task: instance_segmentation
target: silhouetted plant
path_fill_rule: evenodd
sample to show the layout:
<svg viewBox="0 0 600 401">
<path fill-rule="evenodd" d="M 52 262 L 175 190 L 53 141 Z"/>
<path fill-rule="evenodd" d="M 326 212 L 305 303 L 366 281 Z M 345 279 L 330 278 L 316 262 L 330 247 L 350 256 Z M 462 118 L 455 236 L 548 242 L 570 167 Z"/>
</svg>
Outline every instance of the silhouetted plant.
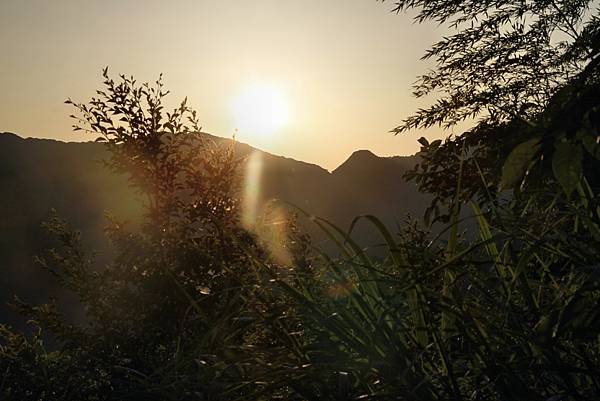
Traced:
<svg viewBox="0 0 600 401">
<path fill-rule="evenodd" d="M 489 193 L 495 193 L 500 189 L 518 189 L 527 175 L 526 186 L 533 187 L 556 183 L 568 196 L 577 189 L 587 168 L 586 178 L 594 190 L 600 188 L 597 178 L 592 172 L 598 165 L 597 138 L 600 119 L 598 97 L 600 81 L 600 24 L 597 7 L 592 1 L 523 1 L 484 2 L 439 0 L 433 1 L 408 0 L 395 2 L 394 11 L 399 12 L 415 9 L 417 22 L 434 21 L 448 27 L 453 33 L 431 46 L 423 58 L 436 61 L 436 69 L 420 77 L 414 89 L 415 96 L 436 95 L 434 104 L 415 113 L 393 130 L 396 134 L 417 128 L 428 128 L 438 125 L 449 129 L 464 120 L 472 120 L 475 127 L 444 142 L 421 140 L 423 160 L 408 177 L 416 180 L 422 190 L 437 195 L 431 212 L 440 214 L 439 204 L 454 200 L 454 185 L 457 181 L 459 159 L 463 164 L 463 184 L 460 196 L 465 200 L 477 197 L 481 203 L 490 200 Z"/>
<path fill-rule="evenodd" d="M 416 224 L 406 226 L 396 235 L 374 216 L 358 216 L 348 233 L 320 217 L 309 216 L 339 252 L 339 257 L 310 247 L 310 240 L 292 223 L 285 248 L 291 252 L 290 267 L 277 263 L 239 223 L 239 202 L 236 192 L 237 162 L 231 150 L 208 142 L 200 131 L 195 113 L 184 102 L 171 113 L 164 112 L 162 81 L 152 87 L 123 76 L 115 83 L 104 69 L 104 89 L 88 104 L 70 102 L 80 111 L 76 127 L 97 134 L 112 153 L 107 163 L 115 172 L 128 174 L 146 204 L 146 224 L 133 230 L 115 218 L 107 230 L 117 254 L 107 266 L 98 266 L 82 249 L 80 236 L 56 216 L 47 224 L 62 244 L 39 262 L 76 295 L 87 315 L 84 323 L 67 323 L 57 305 L 17 305 L 43 331 L 30 339 L 2 327 L 0 334 L 0 390 L 6 398 L 32 399 L 349 400 L 592 400 L 600 398 L 600 290 L 598 268 L 600 241 L 600 209 L 593 167 L 597 158 L 598 98 L 598 21 L 587 2 L 526 2 L 420 1 L 397 1 L 397 11 L 418 7 L 418 21 L 430 19 L 456 26 L 459 32 L 434 45 L 426 57 L 436 58 L 440 67 L 417 84 L 416 95 L 446 92 L 436 104 L 407 119 L 395 132 L 438 124 L 450 126 L 466 118 L 482 118 L 470 132 L 442 141 L 421 140 L 423 160 L 411 176 L 446 208 L 448 224 L 436 238 Z M 371 253 L 352 238 L 353 227 L 366 220 L 382 237 L 383 248 Z M 460 206 L 470 200 L 477 229 L 464 237 L 459 232 Z M 56 336 L 58 348 L 47 352 L 40 336 L 47 331 Z M 500 187 L 515 189 L 513 197 L 498 197 Z M 558 30 L 571 38 L 554 42 Z"/>
<path fill-rule="evenodd" d="M 163 100 L 167 94 L 159 78 L 154 87 L 123 76 L 116 83 L 104 69 L 104 90 L 87 104 L 67 101 L 78 109 L 76 130 L 86 130 L 105 142 L 111 155 L 106 164 L 118 174 L 127 174 L 146 206 L 146 218 L 141 228 L 132 228 L 117 219 L 110 220 L 107 232 L 116 254 L 106 266 L 99 266 L 83 250 L 80 235 L 55 215 L 46 226 L 60 241 L 60 246 L 38 261 L 66 288 L 75 294 L 85 313 L 84 321 L 79 324 L 67 323 L 56 303 L 34 307 L 20 302 L 18 306 L 44 334 L 51 334 L 57 339 L 58 349 L 36 356 L 38 339 L 30 345 L 25 339 L 7 331 L 5 352 L 0 359 L 0 368 L 9 373 L 0 389 L 9 398 L 20 398 L 21 388 L 31 387 L 31 378 L 14 376 L 12 372 L 27 370 L 46 373 L 47 381 L 29 389 L 25 399 L 54 399 L 50 392 L 66 399 L 152 399 L 219 398 L 226 387 L 243 380 L 245 370 L 224 361 L 235 360 L 233 346 L 240 347 L 253 341 L 252 336 L 260 333 L 242 318 L 252 302 L 258 282 L 247 256 L 248 249 L 257 249 L 251 236 L 239 224 L 238 164 L 231 146 L 211 142 L 200 130 L 195 112 L 183 102 L 171 112 L 164 111 Z M 92 369 L 72 385 L 60 375 L 78 369 Z M 48 365 L 54 362 L 64 365 L 59 371 Z M 26 352 L 35 355 L 32 360 L 22 357 Z"/>
<path fill-rule="evenodd" d="M 595 222 L 566 230 L 565 220 L 571 223 L 590 214 L 585 205 L 572 204 L 557 215 L 552 207 L 542 211 L 522 211 L 520 216 L 513 207 L 495 208 L 492 227 L 477 205 L 473 204 L 480 239 L 472 241 L 452 239 L 444 246 L 416 227 L 408 226 L 399 238 L 391 234 L 379 220 L 372 216 L 360 217 L 375 226 L 381 235 L 387 251 L 384 260 L 374 259 L 344 231 L 322 219 L 315 220 L 339 247 L 343 257 L 334 260 L 323 254 L 323 262 L 316 265 L 318 286 L 310 276 L 299 276 L 293 281 L 266 265 L 261 266 L 292 300 L 294 315 L 301 329 L 290 332 L 281 327 L 272 327 L 273 336 L 295 338 L 287 358 L 271 359 L 273 372 L 266 384 L 275 387 L 288 387 L 305 399 L 490 400 L 592 400 L 599 397 L 600 354 L 598 349 L 600 286 L 597 265 L 600 238 L 592 233 L 600 228 Z"/>
</svg>

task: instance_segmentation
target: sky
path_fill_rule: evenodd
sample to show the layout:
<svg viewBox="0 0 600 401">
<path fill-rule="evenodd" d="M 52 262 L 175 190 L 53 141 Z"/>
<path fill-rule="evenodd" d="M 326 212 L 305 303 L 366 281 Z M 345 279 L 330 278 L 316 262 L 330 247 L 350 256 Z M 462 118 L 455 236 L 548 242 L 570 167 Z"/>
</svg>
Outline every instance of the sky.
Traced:
<svg viewBox="0 0 600 401">
<path fill-rule="evenodd" d="M 437 129 L 394 136 L 388 132 L 413 111 L 430 103 L 432 99 L 415 99 L 410 90 L 418 76 L 433 67 L 433 63 L 420 60 L 426 49 L 443 35 L 442 29 L 432 24 L 415 25 L 411 15 L 391 13 L 393 1 L 383 3 L 372 0 L 75 0 L 0 0 L 0 131 L 10 131 L 25 137 L 51 138 L 66 141 L 93 140 L 88 134 L 72 131 L 69 116 L 74 111 L 63 101 L 69 97 L 77 101 L 87 101 L 101 85 L 101 69 L 107 65 L 112 74 L 132 75 L 140 81 L 154 81 L 161 72 L 173 106 L 187 95 L 190 105 L 197 110 L 204 131 L 228 138 L 235 133 L 237 139 L 269 152 L 317 164 L 331 170 L 343 162 L 354 150 L 367 149 L 381 156 L 414 154 L 419 149 L 418 137 L 438 138 L 450 134 Z M 245 120 L 265 118 L 264 102 L 274 124 Z"/>
</svg>

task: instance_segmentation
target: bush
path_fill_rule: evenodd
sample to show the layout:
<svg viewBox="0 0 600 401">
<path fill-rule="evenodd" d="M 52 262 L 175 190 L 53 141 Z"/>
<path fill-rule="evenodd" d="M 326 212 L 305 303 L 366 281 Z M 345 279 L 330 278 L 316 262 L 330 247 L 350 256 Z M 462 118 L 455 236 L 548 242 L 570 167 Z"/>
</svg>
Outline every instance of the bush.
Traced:
<svg viewBox="0 0 600 401">
<path fill-rule="evenodd" d="M 243 369 L 231 368 L 228 361 L 236 358 L 236 349 L 255 342 L 261 331 L 241 317 L 253 308 L 259 280 L 247 255 L 251 250 L 266 259 L 252 236 L 242 229 L 239 220 L 238 163 L 231 146 L 211 142 L 200 130 L 195 113 L 184 102 L 172 112 L 164 112 L 162 102 L 166 95 L 160 79 L 153 85 L 138 85 L 134 79 L 123 76 L 116 83 L 104 69 L 104 89 L 87 104 L 69 102 L 80 112 L 75 129 L 94 133 L 109 148 L 111 158 L 105 163 L 117 173 L 128 175 L 132 186 L 137 189 L 145 208 L 144 224 L 137 228 L 113 218 L 106 230 L 114 248 L 114 258 L 105 266 L 99 266 L 83 250 L 80 236 L 56 215 L 45 225 L 60 241 L 60 246 L 38 260 L 42 267 L 50 271 L 62 285 L 75 294 L 85 313 L 84 323 L 72 325 L 64 319 L 57 304 L 33 306 L 17 302 L 18 307 L 39 328 L 41 335 L 51 335 L 57 342 L 57 348 L 46 355 L 40 335 L 30 342 L 6 328 L 0 370 L 6 372 L 1 390 L 5 396 L 17 399 L 174 399 L 222 398 L 224 390 L 243 380 Z M 40 371 L 47 381 L 41 386 L 34 385 Z M 13 376 L 22 371 L 31 372 L 25 376 Z"/>
</svg>

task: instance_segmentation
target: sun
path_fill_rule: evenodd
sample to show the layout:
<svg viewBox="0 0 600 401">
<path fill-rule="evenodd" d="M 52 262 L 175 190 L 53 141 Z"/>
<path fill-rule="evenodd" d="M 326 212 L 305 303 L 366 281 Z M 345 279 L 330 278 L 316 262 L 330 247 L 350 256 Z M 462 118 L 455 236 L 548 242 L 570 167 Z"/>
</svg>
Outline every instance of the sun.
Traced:
<svg viewBox="0 0 600 401">
<path fill-rule="evenodd" d="M 243 136 L 270 137 L 280 132 L 281 128 L 287 125 L 289 121 L 289 108 L 287 99 L 283 91 L 278 86 L 259 83 L 254 83 L 246 86 L 232 101 L 231 106 L 235 126 Z"/>
</svg>

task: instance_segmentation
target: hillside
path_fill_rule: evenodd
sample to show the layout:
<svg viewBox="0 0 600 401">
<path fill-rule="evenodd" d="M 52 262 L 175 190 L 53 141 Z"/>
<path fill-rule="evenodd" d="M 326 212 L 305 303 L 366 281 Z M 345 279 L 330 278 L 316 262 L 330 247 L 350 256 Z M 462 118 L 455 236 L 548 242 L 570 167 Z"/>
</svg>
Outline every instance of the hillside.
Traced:
<svg viewBox="0 0 600 401">
<path fill-rule="evenodd" d="M 110 173 L 101 163 L 107 155 L 102 145 L 97 143 L 70 143 L 40 139 L 24 139 L 12 133 L 0 133 L 0 184 L 3 194 L 0 200 L 0 263 L 3 273 L 0 279 L 0 315 L 7 315 L 6 301 L 18 294 L 27 301 L 40 302 L 50 295 L 58 296 L 50 276 L 32 264 L 33 255 L 42 253 L 44 249 L 52 245 L 51 239 L 44 233 L 41 223 L 53 208 L 81 232 L 87 246 L 101 257 L 108 249 L 103 233 L 106 211 L 118 218 L 135 222 L 141 213 L 135 194 L 128 186 L 125 178 Z M 252 152 L 261 152 L 262 170 L 260 198 L 264 202 L 274 197 L 298 205 L 308 212 L 328 219 L 346 228 L 356 215 L 367 213 L 375 214 L 391 225 L 403 221 L 407 213 L 419 215 L 427 203 L 424 195 L 418 193 L 414 184 L 403 181 L 402 174 L 416 163 L 417 157 L 379 157 L 366 150 L 356 151 L 341 165 L 331 173 L 318 166 L 263 152 L 239 142 L 236 146 L 236 154 L 245 161 Z M 364 240 L 370 237 L 370 231 L 363 227 L 356 234 Z M 223 138 L 211 137 L 217 142 Z"/>
</svg>

